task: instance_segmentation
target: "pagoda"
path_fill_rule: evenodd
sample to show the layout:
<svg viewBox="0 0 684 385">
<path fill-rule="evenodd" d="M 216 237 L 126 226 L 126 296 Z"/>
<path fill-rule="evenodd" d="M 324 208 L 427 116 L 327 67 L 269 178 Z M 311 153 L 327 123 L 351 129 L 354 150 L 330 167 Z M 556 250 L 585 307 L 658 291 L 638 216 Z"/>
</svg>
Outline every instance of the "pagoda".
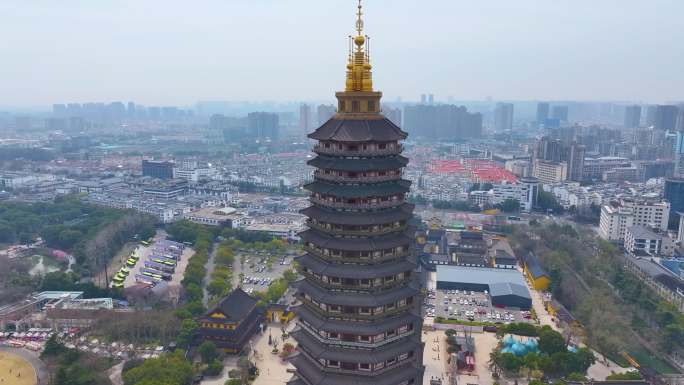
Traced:
<svg viewBox="0 0 684 385">
<path fill-rule="evenodd" d="M 345 91 L 335 93 L 338 101 L 337 114 L 308 136 L 317 141 L 313 149 L 317 156 L 307 163 L 316 168 L 313 182 L 304 187 L 310 192 L 311 206 L 301 211 L 308 217 L 308 229 L 300 234 L 307 254 L 297 258 L 299 271 L 304 278 L 296 283 L 297 304 L 292 308 L 299 317 L 297 327 L 291 334 L 298 342 L 297 353 L 290 359 L 297 370 L 288 385 L 399 385 L 422 384 L 423 372 L 420 306 L 422 299 L 415 270 L 416 260 L 412 245 L 415 230 L 409 225 L 414 207 L 405 200 L 411 182 L 401 178 L 408 159 L 402 156 L 402 143 L 408 135 L 381 113 L 381 92 L 373 90 L 369 52 L 369 38 L 363 34 L 362 6 L 359 0 L 356 26 L 357 34 L 350 39 Z"/>
</svg>

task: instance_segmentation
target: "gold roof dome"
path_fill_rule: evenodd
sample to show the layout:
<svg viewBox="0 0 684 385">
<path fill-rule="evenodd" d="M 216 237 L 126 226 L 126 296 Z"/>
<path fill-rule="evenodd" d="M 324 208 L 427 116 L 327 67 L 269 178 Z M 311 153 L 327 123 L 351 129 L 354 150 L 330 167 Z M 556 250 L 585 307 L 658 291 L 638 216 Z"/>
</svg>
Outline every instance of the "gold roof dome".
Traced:
<svg viewBox="0 0 684 385">
<path fill-rule="evenodd" d="M 365 42 L 365 37 L 362 35 L 358 35 L 354 37 L 354 43 L 358 46 L 362 46 Z"/>
</svg>

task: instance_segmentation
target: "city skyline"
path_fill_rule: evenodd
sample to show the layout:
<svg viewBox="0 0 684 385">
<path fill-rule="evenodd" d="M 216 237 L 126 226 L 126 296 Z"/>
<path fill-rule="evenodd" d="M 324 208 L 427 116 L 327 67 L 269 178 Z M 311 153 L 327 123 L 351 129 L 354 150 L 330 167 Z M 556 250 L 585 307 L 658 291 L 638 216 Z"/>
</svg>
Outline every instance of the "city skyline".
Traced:
<svg viewBox="0 0 684 385">
<path fill-rule="evenodd" d="M 2 79 L 6 91 L 0 98 L 0 106 L 44 106 L 59 102 L 134 100 L 144 103 L 190 105 L 199 100 L 237 100 L 260 101 L 329 100 L 328 89 L 338 83 L 346 59 L 341 53 L 349 29 L 348 1 L 327 1 L 324 7 L 311 1 L 236 1 L 228 4 L 210 0 L 200 7 L 185 7 L 179 2 L 148 1 L 141 5 L 127 0 L 102 4 L 74 0 L 59 5 L 22 3 L 12 0 L 0 5 L 0 9 L 6 16 L 0 31 L 11 37 L 2 43 L 5 58 Z M 684 56 L 684 50 L 662 37 L 680 35 L 684 28 L 674 15 L 680 14 L 684 4 L 663 0 L 644 8 L 638 1 L 595 3 L 587 1 L 544 3 L 528 0 L 513 5 L 500 1 L 472 5 L 441 1 L 422 4 L 399 0 L 390 8 L 375 0 L 365 5 L 373 20 L 366 29 L 372 35 L 371 50 L 378 73 L 376 81 L 386 92 L 385 100 L 417 100 L 421 93 L 434 93 L 438 99 L 481 100 L 491 97 L 496 100 L 618 100 L 660 103 L 680 100 L 684 77 L 675 66 Z"/>
</svg>

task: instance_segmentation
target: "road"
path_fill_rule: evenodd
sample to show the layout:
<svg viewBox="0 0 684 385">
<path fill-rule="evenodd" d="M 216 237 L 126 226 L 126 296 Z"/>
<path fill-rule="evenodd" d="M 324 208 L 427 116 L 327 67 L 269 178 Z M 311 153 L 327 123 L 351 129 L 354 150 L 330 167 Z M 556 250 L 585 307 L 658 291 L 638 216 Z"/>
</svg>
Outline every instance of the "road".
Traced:
<svg viewBox="0 0 684 385">
<path fill-rule="evenodd" d="M 241 283 L 240 277 L 243 272 L 243 265 L 241 262 L 241 258 L 242 254 L 238 252 L 235 256 L 233 264 L 233 287 L 236 288 L 241 285 L 242 281 Z"/>
<path fill-rule="evenodd" d="M 218 243 L 213 243 L 211 251 L 207 262 L 205 266 L 206 270 L 206 275 L 203 281 L 203 304 L 205 308 L 207 308 L 210 295 L 207 289 L 208 284 L 211 282 L 211 277 L 213 273 L 215 266 L 215 256 L 218 249 Z"/>
</svg>

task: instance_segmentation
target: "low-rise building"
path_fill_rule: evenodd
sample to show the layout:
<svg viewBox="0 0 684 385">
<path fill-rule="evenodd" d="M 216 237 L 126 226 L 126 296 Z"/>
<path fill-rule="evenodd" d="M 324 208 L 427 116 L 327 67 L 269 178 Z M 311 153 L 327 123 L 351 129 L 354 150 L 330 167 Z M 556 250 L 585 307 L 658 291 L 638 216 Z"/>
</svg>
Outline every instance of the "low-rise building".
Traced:
<svg viewBox="0 0 684 385">
<path fill-rule="evenodd" d="M 548 184 L 554 184 L 559 183 L 567 179 L 567 164 L 564 162 L 557 162 L 540 159 L 534 159 L 533 164 L 533 176 L 538 179 L 541 183 Z"/>
<path fill-rule="evenodd" d="M 652 231 L 644 226 L 631 226 L 626 231 L 624 241 L 624 247 L 627 252 L 633 255 L 656 255 L 660 253 L 662 245 L 662 236 Z"/>
<path fill-rule="evenodd" d="M 192 212 L 185 215 L 185 218 L 195 223 L 213 226 L 222 226 L 232 228 L 240 227 L 238 225 L 240 221 L 244 216 L 243 214 L 237 212 L 236 208 L 228 207 L 219 208 L 213 207 L 206 207 Z"/>
<path fill-rule="evenodd" d="M 670 203 L 666 201 L 662 201 L 658 199 L 633 199 L 624 199 L 602 207 L 599 228 L 599 233 L 602 238 L 612 241 L 623 242 L 625 238 L 626 230 L 632 226 L 643 226 L 652 228 L 658 231 L 666 231 L 668 226 Z"/>
<path fill-rule="evenodd" d="M 545 291 L 549 289 L 551 282 L 551 276 L 545 271 L 540 262 L 534 253 L 530 252 L 523 257 L 523 270 L 534 289 L 542 291 Z"/>
<path fill-rule="evenodd" d="M 619 168 L 629 168 L 632 166 L 629 159 L 621 157 L 607 156 L 603 157 L 592 158 L 588 157 L 584 159 L 583 172 L 583 178 L 587 180 L 603 180 L 604 173 Z"/>
</svg>

